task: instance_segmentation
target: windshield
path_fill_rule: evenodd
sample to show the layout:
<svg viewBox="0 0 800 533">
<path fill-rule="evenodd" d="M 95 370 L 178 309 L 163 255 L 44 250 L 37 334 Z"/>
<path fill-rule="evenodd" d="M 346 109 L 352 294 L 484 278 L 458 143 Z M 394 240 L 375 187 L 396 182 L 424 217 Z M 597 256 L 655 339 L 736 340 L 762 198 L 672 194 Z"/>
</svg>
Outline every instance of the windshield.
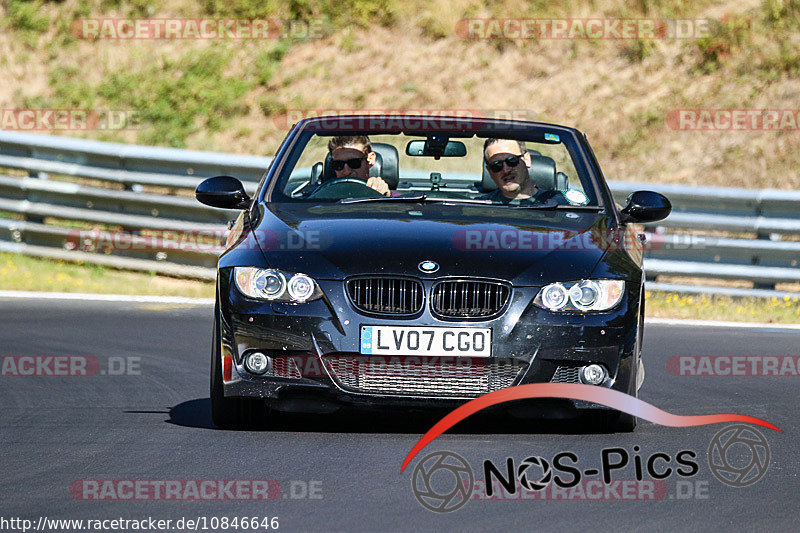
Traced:
<svg viewBox="0 0 800 533">
<path fill-rule="evenodd" d="M 358 135 L 305 132 L 288 155 L 271 200 L 281 202 L 441 202 L 446 201 L 516 207 L 600 209 L 595 187 L 574 156 L 575 147 L 567 147 L 556 134 L 546 135 L 548 142 L 533 139 L 515 140 L 467 136 L 386 134 Z"/>
</svg>

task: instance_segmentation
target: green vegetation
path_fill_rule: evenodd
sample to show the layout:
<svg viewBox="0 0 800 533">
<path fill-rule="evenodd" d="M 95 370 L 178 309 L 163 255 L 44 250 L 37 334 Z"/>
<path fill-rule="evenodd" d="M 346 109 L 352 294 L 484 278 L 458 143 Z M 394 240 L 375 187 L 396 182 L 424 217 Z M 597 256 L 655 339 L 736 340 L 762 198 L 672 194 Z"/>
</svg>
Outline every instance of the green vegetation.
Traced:
<svg viewBox="0 0 800 533">
<path fill-rule="evenodd" d="M 707 74 L 715 72 L 723 66 L 733 62 L 737 63 L 737 74 L 742 75 L 754 71 L 766 80 L 773 80 L 786 73 L 795 77 L 800 75 L 800 43 L 797 39 L 797 30 L 800 26 L 800 0 L 764 0 L 758 10 L 746 14 L 728 15 L 712 24 L 710 35 L 694 41 L 699 53 L 697 67 L 700 72 Z M 745 57 L 748 65 L 740 63 Z M 740 56 L 736 62 L 733 56 Z"/>
<path fill-rule="evenodd" d="M 222 17 L 249 18 L 279 18 L 289 20 L 309 21 L 313 19 L 322 19 L 328 21 L 328 25 L 338 29 L 350 25 L 365 27 L 373 24 L 390 25 L 395 21 L 395 14 L 401 7 L 400 3 L 393 0 L 291 0 L 280 2 L 265 2 L 258 0 L 204 0 L 203 10 L 210 15 Z"/>
<path fill-rule="evenodd" d="M 190 280 L 177 279 L 153 274 L 118 271 L 101 266 L 75 264 L 23 256 L 16 254 L 0 252 L 0 290 L 9 290 L 139 295 L 178 296 L 187 297 L 214 298 L 214 283 Z"/>
<path fill-rule="evenodd" d="M 96 85 L 85 81 L 78 66 L 72 65 L 55 67 L 50 74 L 50 82 L 54 90 L 52 96 L 25 97 L 22 104 L 27 108 L 86 109 L 112 109 L 136 111 L 143 126 L 137 141 L 144 144 L 185 147 L 188 136 L 201 131 L 213 132 L 220 131 L 230 118 L 246 114 L 247 108 L 242 101 L 252 82 L 222 75 L 231 58 L 231 52 L 211 47 L 204 50 L 188 52 L 173 60 L 167 59 L 161 64 L 149 64 L 140 70 L 115 72 Z"/>
<path fill-rule="evenodd" d="M 800 294 L 795 298 L 773 298 L 769 299 L 749 297 L 744 298 L 715 295 L 689 295 L 648 291 L 646 298 L 646 316 L 651 317 L 725 321 L 739 321 L 765 323 L 800 323 Z"/>
<path fill-rule="evenodd" d="M 763 21 L 768 27 L 781 29 L 794 30 L 800 28 L 800 0 L 765 0 L 762 4 Z"/>
<path fill-rule="evenodd" d="M 38 33 L 44 33 L 49 29 L 50 22 L 48 17 L 41 14 L 42 2 L 38 1 L 33 2 L 20 0 L 10 0 L 7 9 L 8 23 L 15 29 L 27 32 Z"/>
<path fill-rule="evenodd" d="M 12 28 L 19 31 L 21 39 L 29 48 L 33 48 L 37 45 L 39 36 L 47 31 L 50 25 L 50 21 L 48 17 L 41 14 L 42 2 L 38 1 L 10 0 L 7 4 L 7 18 L 6 23 Z M 1 28 L 5 24 L 0 24 Z"/>
<path fill-rule="evenodd" d="M 624 43 L 621 50 L 622 56 L 632 62 L 641 62 L 653 53 L 656 47 L 654 40 L 649 40 L 637 39 L 630 44 Z"/>
<path fill-rule="evenodd" d="M 241 100 L 250 87 L 248 82 L 232 77 L 225 77 L 222 73 L 230 60 L 231 53 L 211 47 L 201 52 L 191 51 L 172 61 L 168 59 L 161 65 L 152 65 L 145 68 L 143 72 L 121 72 L 113 74 L 96 88 L 96 93 L 116 109 L 132 109 L 139 112 L 144 123 L 151 124 L 151 128 L 144 130 L 140 138 L 143 143 L 183 147 L 188 136 L 199 131 L 219 132 L 228 117 L 246 114 L 247 110 Z"/>
</svg>

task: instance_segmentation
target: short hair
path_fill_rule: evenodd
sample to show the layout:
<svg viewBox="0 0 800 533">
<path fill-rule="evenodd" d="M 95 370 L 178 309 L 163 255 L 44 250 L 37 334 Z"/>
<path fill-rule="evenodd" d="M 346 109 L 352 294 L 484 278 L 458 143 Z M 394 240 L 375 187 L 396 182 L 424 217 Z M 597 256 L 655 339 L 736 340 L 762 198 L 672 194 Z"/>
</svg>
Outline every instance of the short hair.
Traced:
<svg viewBox="0 0 800 533">
<path fill-rule="evenodd" d="M 372 152 L 371 143 L 369 137 L 364 135 L 356 135 L 354 136 L 337 136 L 330 139 L 328 143 L 328 149 L 330 153 L 339 148 L 356 145 L 364 146 L 364 152 L 368 154 Z"/>
<path fill-rule="evenodd" d="M 484 144 L 483 151 L 484 157 L 485 159 L 485 153 L 487 148 L 491 145 L 499 142 L 506 141 L 513 141 L 517 143 L 522 155 L 525 155 L 526 149 L 525 142 L 517 140 L 509 139 L 487 138 Z"/>
</svg>

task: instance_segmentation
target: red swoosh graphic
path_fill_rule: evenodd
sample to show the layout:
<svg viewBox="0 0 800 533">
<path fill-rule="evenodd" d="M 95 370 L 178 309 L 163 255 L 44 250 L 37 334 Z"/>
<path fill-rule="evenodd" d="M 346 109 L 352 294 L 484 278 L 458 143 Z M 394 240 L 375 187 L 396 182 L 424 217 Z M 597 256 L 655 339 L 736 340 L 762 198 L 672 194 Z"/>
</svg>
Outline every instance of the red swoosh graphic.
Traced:
<svg viewBox="0 0 800 533">
<path fill-rule="evenodd" d="M 781 432 L 779 428 L 763 420 L 746 415 L 732 414 L 699 415 L 691 416 L 674 415 L 627 394 L 615 390 L 582 384 L 542 383 L 516 386 L 483 395 L 459 407 L 440 420 L 419 440 L 406 457 L 401 468 L 401 473 L 420 451 L 444 432 L 469 416 L 487 407 L 514 400 L 536 398 L 559 398 L 591 401 L 635 416 L 656 424 L 673 427 L 686 427 L 706 425 L 727 422 L 741 422 L 755 424 Z"/>
</svg>

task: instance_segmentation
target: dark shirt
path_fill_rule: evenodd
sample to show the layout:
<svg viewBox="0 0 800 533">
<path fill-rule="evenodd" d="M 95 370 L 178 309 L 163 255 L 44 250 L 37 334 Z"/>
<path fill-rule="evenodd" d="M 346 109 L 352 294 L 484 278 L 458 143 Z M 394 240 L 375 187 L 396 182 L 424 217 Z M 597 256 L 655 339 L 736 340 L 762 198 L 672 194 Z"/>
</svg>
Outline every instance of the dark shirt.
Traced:
<svg viewBox="0 0 800 533">
<path fill-rule="evenodd" d="M 501 189 L 496 189 L 489 193 L 476 197 L 476 199 L 483 200 L 490 200 L 494 203 L 498 203 L 510 205 L 542 204 L 555 197 L 560 191 L 548 190 L 539 190 L 531 197 L 523 199 L 511 199 L 502 194 Z"/>
</svg>

